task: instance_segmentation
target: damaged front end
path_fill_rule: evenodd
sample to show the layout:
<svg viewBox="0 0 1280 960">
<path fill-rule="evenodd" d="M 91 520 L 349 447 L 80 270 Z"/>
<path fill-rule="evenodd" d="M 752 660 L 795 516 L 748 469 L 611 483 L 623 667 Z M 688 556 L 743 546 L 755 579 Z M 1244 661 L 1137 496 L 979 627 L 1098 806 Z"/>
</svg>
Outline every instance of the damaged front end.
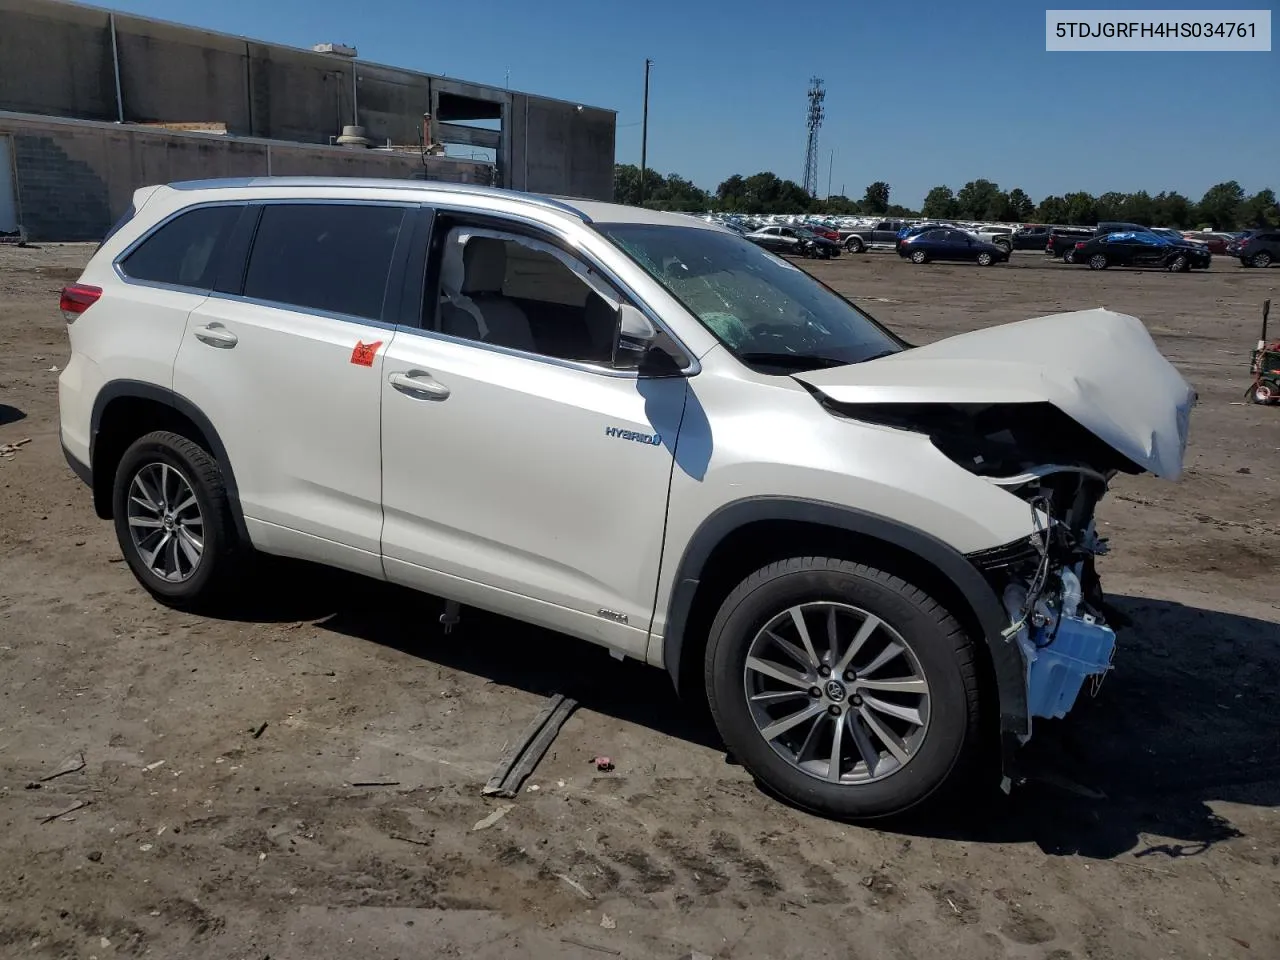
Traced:
<svg viewBox="0 0 1280 960">
<path fill-rule="evenodd" d="M 1025 501 L 1031 534 L 1019 540 L 968 554 L 1002 603 L 1008 620 L 999 637 L 988 636 L 989 645 L 1016 645 L 1024 666 L 1025 711 L 1021 717 L 1002 706 L 1004 735 L 1021 743 L 1030 738 L 1032 717 L 1061 717 L 1070 710 L 1087 681 L 1096 690 L 1109 669 L 1116 646 L 1094 560 L 1108 548 L 1096 529 L 1095 510 L 1116 474 L 1149 472 L 1172 479 L 1180 475 L 1194 391 L 1159 352 L 1139 320 L 1102 309 L 1040 318 L 963 335 L 864 364 L 798 376 L 833 415 L 926 435 L 941 454 L 970 474 Z"/>
</svg>

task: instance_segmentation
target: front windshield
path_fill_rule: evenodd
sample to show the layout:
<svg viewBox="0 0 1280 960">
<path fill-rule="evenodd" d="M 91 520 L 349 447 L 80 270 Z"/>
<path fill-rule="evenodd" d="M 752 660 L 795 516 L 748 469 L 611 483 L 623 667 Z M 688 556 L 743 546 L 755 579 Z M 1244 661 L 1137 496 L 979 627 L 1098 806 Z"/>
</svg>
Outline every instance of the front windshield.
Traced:
<svg viewBox="0 0 1280 960">
<path fill-rule="evenodd" d="M 596 223 L 594 227 L 622 249 L 693 314 L 742 361 L 767 372 L 791 372 L 859 362 L 900 351 L 906 345 L 857 308 L 797 268 L 744 239 L 719 231 L 693 227 L 629 223 Z"/>
</svg>

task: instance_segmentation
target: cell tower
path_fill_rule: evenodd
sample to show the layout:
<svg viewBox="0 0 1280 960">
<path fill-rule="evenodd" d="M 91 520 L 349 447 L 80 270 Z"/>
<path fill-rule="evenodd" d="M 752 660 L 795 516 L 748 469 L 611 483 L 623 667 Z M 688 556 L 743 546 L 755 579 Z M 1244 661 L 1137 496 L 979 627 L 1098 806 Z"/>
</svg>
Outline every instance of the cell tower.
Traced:
<svg viewBox="0 0 1280 960">
<path fill-rule="evenodd" d="M 804 190 L 811 196 L 816 196 L 818 185 L 818 147 L 819 133 L 824 117 L 824 108 L 825 92 L 822 78 L 811 77 L 808 95 L 807 126 L 808 130 L 803 183 Z"/>
</svg>

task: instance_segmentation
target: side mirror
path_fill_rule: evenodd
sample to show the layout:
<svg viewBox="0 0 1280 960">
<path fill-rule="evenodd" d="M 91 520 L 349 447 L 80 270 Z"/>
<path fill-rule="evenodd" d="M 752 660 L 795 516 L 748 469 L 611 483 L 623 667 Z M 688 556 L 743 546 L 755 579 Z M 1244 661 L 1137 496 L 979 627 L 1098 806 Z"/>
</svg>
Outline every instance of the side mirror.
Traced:
<svg viewBox="0 0 1280 960">
<path fill-rule="evenodd" d="M 621 304 L 618 313 L 618 329 L 615 350 L 615 364 L 625 367 L 634 367 L 639 365 L 657 339 L 657 330 L 650 320 L 637 308 L 629 304 Z"/>
</svg>

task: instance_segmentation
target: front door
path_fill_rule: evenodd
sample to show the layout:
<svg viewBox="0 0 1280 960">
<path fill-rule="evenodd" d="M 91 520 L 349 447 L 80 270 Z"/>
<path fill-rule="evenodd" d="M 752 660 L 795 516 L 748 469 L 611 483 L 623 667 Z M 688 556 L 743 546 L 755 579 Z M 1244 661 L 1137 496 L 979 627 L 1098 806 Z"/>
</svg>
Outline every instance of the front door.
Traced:
<svg viewBox="0 0 1280 960">
<path fill-rule="evenodd" d="M 431 242 L 421 330 L 400 330 L 388 348 L 382 376 L 383 556 L 389 579 L 644 656 L 653 608 L 674 449 L 687 394 L 684 377 L 642 377 L 613 365 L 619 293 L 548 235 L 496 221 L 473 222 L 438 212 Z"/>
<path fill-rule="evenodd" d="M 417 206 L 375 203 L 327 203 L 264 202 L 259 220 L 247 224 L 254 241 L 245 269 L 235 277 L 236 290 L 217 291 L 190 314 L 174 372 L 174 389 L 216 422 L 237 483 L 241 503 L 254 544 L 270 552 L 307 558 L 380 577 L 381 487 L 380 413 L 382 365 L 395 328 L 384 315 L 390 274 L 404 251 Z"/>
</svg>

